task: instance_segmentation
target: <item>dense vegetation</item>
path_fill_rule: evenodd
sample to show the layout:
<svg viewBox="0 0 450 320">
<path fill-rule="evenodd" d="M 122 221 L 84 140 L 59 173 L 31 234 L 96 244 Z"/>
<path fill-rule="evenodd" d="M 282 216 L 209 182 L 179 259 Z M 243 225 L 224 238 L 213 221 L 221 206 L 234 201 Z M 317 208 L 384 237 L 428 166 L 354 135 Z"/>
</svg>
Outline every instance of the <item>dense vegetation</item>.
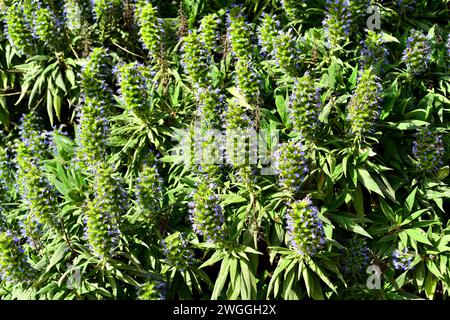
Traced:
<svg viewBox="0 0 450 320">
<path fill-rule="evenodd" d="M 0 218 L 0 299 L 408 299 L 413 298 L 446 299 L 450 292 L 450 179 L 449 175 L 450 1 L 286 0 L 0 0 L 0 8 Z M 382 272 L 378 287 L 377 270 Z"/>
</svg>

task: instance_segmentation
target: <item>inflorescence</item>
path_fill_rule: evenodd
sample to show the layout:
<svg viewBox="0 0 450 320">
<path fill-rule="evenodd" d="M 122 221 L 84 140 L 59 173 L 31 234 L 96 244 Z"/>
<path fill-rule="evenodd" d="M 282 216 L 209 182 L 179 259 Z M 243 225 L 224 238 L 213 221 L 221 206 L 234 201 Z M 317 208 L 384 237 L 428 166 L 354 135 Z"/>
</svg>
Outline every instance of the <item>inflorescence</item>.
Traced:
<svg viewBox="0 0 450 320">
<path fill-rule="evenodd" d="M 318 209 L 313 205 L 309 196 L 308 196 L 302 200 L 296 201 L 290 204 L 286 214 L 287 230 L 289 237 L 289 244 L 298 254 L 303 255 L 312 256 L 324 247 L 326 242 L 324 229 L 322 221 L 318 218 Z"/>
<path fill-rule="evenodd" d="M 190 218 L 195 233 L 204 237 L 207 242 L 216 242 L 221 240 L 223 236 L 223 232 L 224 216 L 222 212 L 222 209 L 219 203 L 219 198 L 214 190 L 216 186 L 211 183 L 209 184 L 202 182 L 192 194 L 192 200 L 189 204 Z"/>
<path fill-rule="evenodd" d="M 381 93 L 382 89 L 379 78 L 375 73 L 373 67 L 368 67 L 362 71 L 357 86 L 347 107 L 347 119 L 350 124 L 350 133 L 359 139 L 366 133 L 371 131 L 373 126 L 374 121 L 378 118 L 381 108 Z"/>
<path fill-rule="evenodd" d="M 443 157 L 445 152 L 444 145 L 442 139 L 442 135 L 435 131 L 434 131 L 427 127 L 425 127 L 417 130 L 413 144 L 412 150 L 413 154 L 417 161 L 416 165 L 418 170 L 423 173 L 428 174 L 436 172 L 443 164 Z"/>
</svg>

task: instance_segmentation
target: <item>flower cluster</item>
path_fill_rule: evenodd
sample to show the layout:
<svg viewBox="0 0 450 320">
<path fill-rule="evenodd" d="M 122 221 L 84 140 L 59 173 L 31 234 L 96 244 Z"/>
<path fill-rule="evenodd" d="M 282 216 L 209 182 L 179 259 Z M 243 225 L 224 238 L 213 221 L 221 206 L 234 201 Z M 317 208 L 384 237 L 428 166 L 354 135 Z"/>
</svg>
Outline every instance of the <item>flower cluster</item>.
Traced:
<svg viewBox="0 0 450 320">
<path fill-rule="evenodd" d="M 433 173 L 437 171 L 443 164 L 443 157 L 445 152 L 444 145 L 442 139 L 442 135 L 435 131 L 433 131 L 427 127 L 423 127 L 425 128 L 418 129 L 413 142 L 412 152 L 417 161 L 417 167 L 420 172 L 427 174 Z"/>
<path fill-rule="evenodd" d="M 382 87 L 381 86 L 379 77 L 376 76 L 373 67 L 368 67 L 363 70 L 360 76 L 357 86 L 347 107 L 347 119 L 350 124 L 350 132 L 358 138 L 361 138 L 363 134 L 371 130 L 373 122 L 378 118 L 380 110 L 381 96 Z"/>
<path fill-rule="evenodd" d="M 160 207 L 160 203 L 162 199 L 163 195 L 163 182 L 161 177 L 158 171 L 156 164 L 150 165 L 145 164 L 137 179 L 136 191 L 135 191 L 138 203 L 144 214 L 150 221 L 152 223 L 159 220 Z"/>
<path fill-rule="evenodd" d="M 307 196 L 302 200 L 296 201 L 290 204 L 286 214 L 287 226 L 286 228 L 289 236 L 289 245 L 299 254 L 312 256 L 323 247 L 326 241 L 324 229 L 322 221 L 318 218 L 318 209 L 313 205 L 309 196 Z"/>
<path fill-rule="evenodd" d="M 88 5 L 88 3 L 84 3 L 80 4 L 81 1 L 77 0 L 65 0 L 64 3 L 63 13 L 64 11 L 65 24 L 70 31 L 75 32 L 81 29 L 82 25 L 82 18 L 84 14 L 84 9 L 85 11 L 84 5 Z"/>
<path fill-rule="evenodd" d="M 93 0 L 93 13 L 96 19 L 100 29 L 102 33 L 107 32 L 119 21 L 122 15 L 123 8 L 123 4 L 121 0 Z"/>
<path fill-rule="evenodd" d="M 286 16 L 287 15 L 289 19 L 294 20 L 298 19 L 299 16 L 301 12 L 301 5 L 305 2 L 302 0 L 280 0 L 281 3 L 283 8 L 286 12 Z"/>
<path fill-rule="evenodd" d="M 350 34 L 352 22 L 352 15 L 349 0 L 327 0 L 327 14 L 325 18 L 322 23 L 324 27 L 327 42 L 330 47 L 334 47 L 340 44 L 348 39 Z"/>
<path fill-rule="evenodd" d="M 247 101 L 251 103 L 256 101 L 259 95 L 260 82 L 259 75 L 255 72 L 254 64 L 252 60 L 237 59 L 235 66 L 236 78 L 236 83 L 239 90 L 241 94 L 243 94 Z"/>
<path fill-rule="evenodd" d="M 259 26 L 257 30 L 258 36 L 258 43 L 261 48 L 261 53 L 268 56 L 273 58 L 274 44 L 279 34 L 280 26 L 280 22 L 275 15 L 270 15 L 263 12 L 260 22 Z"/>
<path fill-rule="evenodd" d="M 9 230 L 0 232 L 0 280 L 2 280 L 14 284 L 25 284 L 31 282 L 35 277 L 35 271 L 29 263 L 22 247 L 19 243 L 20 239 Z"/>
<path fill-rule="evenodd" d="M 211 129 L 202 125 L 194 127 L 195 133 L 193 153 L 194 162 L 198 171 L 204 174 L 208 177 L 215 177 L 218 173 L 222 165 L 223 159 L 223 141 L 221 133 L 216 129 Z"/>
<path fill-rule="evenodd" d="M 20 231 L 23 238 L 25 238 L 30 247 L 36 250 L 39 248 L 40 240 L 44 233 L 44 229 L 45 225 L 34 215 L 29 214 L 24 217 L 25 220 L 19 221 Z"/>
<path fill-rule="evenodd" d="M 193 251 L 188 247 L 189 243 L 188 242 L 181 233 L 177 231 L 167 236 L 162 242 L 163 249 L 166 261 L 170 266 L 174 267 L 183 271 L 194 263 L 194 258 Z"/>
<path fill-rule="evenodd" d="M 383 39 L 383 32 L 376 32 L 372 30 L 368 30 L 365 40 L 360 41 L 363 45 L 362 54 L 362 64 L 372 66 L 377 63 L 386 64 L 387 62 L 388 51 L 385 46 L 385 42 Z"/>
<path fill-rule="evenodd" d="M 227 31 L 228 39 L 231 44 L 232 52 L 236 60 L 235 67 L 236 83 L 239 90 L 244 96 L 249 103 L 253 103 L 257 101 L 259 94 L 260 81 L 255 69 L 252 53 L 253 49 L 253 46 L 251 42 L 251 30 L 250 25 L 246 22 L 245 17 L 242 13 L 243 8 L 240 6 L 234 6 L 229 11 L 227 18 Z"/>
<path fill-rule="evenodd" d="M 196 93 L 196 95 L 198 102 L 197 115 L 201 120 L 205 126 L 212 128 L 219 128 L 221 125 L 221 116 L 225 107 L 224 104 L 225 100 L 225 96 L 220 89 L 214 89 L 211 85 L 206 87 L 199 87 Z"/>
<path fill-rule="evenodd" d="M 364 238 L 356 236 L 352 236 L 348 242 L 347 247 L 346 245 L 347 250 L 343 256 L 342 267 L 345 274 L 351 274 L 356 275 L 362 272 L 364 272 L 368 265 L 370 260 L 369 251 L 366 240 Z"/>
<path fill-rule="evenodd" d="M 2 206 L 2 202 L 9 202 L 10 198 L 8 194 L 12 188 L 13 182 L 13 177 L 12 173 L 11 160 L 7 148 L 0 147 L 0 209 Z"/>
<path fill-rule="evenodd" d="M 367 8 L 370 4 L 371 0 L 349 0 L 349 5 L 351 16 L 352 24 L 352 28 L 357 28 L 360 21 L 362 21 L 365 16 Z"/>
<path fill-rule="evenodd" d="M 300 68 L 300 51 L 297 46 L 297 40 L 292 34 L 293 30 L 289 28 L 288 32 L 280 31 L 275 39 L 274 46 L 273 54 L 276 60 L 278 66 L 282 68 L 288 73 L 295 75 L 297 74 Z"/>
<path fill-rule="evenodd" d="M 210 184 L 202 182 L 192 194 L 192 201 L 189 203 L 190 219 L 193 225 L 194 232 L 204 237 L 207 242 L 216 242 L 222 239 L 223 235 L 223 230 L 224 218 L 221 207 L 219 203 L 219 198 L 217 194 L 215 194 L 214 190 L 216 186 L 210 182 Z"/>
<path fill-rule="evenodd" d="M 224 118 L 224 125 L 226 129 L 225 150 L 225 158 L 227 163 L 242 170 L 248 169 L 248 165 L 256 163 L 257 142 L 257 138 L 253 129 L 253 122 L 248 113 L 247 107 L 241 105 L 237 99 L 231 99 L 226 107 L 223 118 Z"/>
<path fill-rule="evenodd" d="M 127 195 L 120 178 L 114 176 L 112 168 L 106 162 L 99 162 L 96 167 L 94 173 L 95 182 L 93 187 L 94 191 L 94 198 L 87 203 L 85 214 L 85 237 L 89 244 L 91 250 L 99 259 L 106 259 L 113 256 L 115 250 L 118 245 L 120 236 L 119 223 L 121 215 L 127 212 Z"/>
<path fill-rule="evenodd" d="M 163 34 L 162 21 L 158 16 L 157 6 L 153 6 L 151 2 L 145 2 L 137 7 L 137 21 L 140 28 L 139 32 L 141 40 L 144 46 L 149 52 L 150 57 L 155 61 L 161 58 L 162 48 L 162 43 L 161 39 Z"/>
<path fill-rule="evenodd" d="M 274 156 L 274 167 L 276 172 L 279 177 L 279 182 L 283 188 L 292 193 L 297 193 L 301 188 L 301 186 L 304 181 L 309 170 L 303 145 L 299 142 L 295 142 L 291 141 L 280 145 Z"/>
<path fill-rule="evenodd" d="M 409 10 L 409 11 L 413 11 L 417 0 L 399 0 L 397 3 L 399 8 L 404 11 Z"/>
<path fill-rule="evenodd" d="M 318 128 L 319 123 L 318 119 L 321 109 L 320 89 L 315 86 L 313 78 L 306 72 L 304 76 L 295 80 L 292 92 L 289 99 L 288 107 L 290 119 L 294 130 L 299 132 L 305 138 L 309 139 L 315 136 L 315 132 Z"/>
<path fill-rule="evenodd" d="M 394 269 L 406 271 L 411 265 L 414 258 L 414 252 L 410 252 L 406 247 L 402 250 L 400 250 L 396 249 L 393 253 L 392 257 L 394 266 Z"/>
<path fill-rule="evenodd" d="M 209 14 L 202 18 L 201 23 L 200 21 L 199 35 L 202 46 L 207 50 L 208 50 L 209 54 L 212 54 L 218 50 L 218 40 L 220 36 L 219 30 L 218 30 L 221 22 L 219 18 L 214 14 Z"/>
<path fill-rule="evenodd" d="M 24 204 L 27 210 L 28 221 L 36 220 L 41 224 L 47 224 L 53 226 L 56 224 L 55 209 L 57 206 L 57 194 L 55 189 L 45 176 L 42 168 L 44 159 L 45 159 L 49 144 L 48 133 L 42 131 L 38 124 L 34 114 L 30 113 L 22 118 L 22 122 L 20 128 L 20 141 L 17 145 L 16 150 L 16 164 L 18 169 L 17 174 L 18 178 L 19 190 Z"/>
<path fill-rule="evenodd" d="M 446 37 L 448 37 L 446 44 L 447 54 L 447 58 L 450 59 L 450 34 Z"/>
<path fill-rule="evenodd" d="M 164 282 L 159 281 L 151 279 L 152 280 L 147 281 L 145 284 L 140 287 L 139 292 L 138 300 L 164 300 L 166 299 L 167 289 L 167 284 Z"/>
<path fill-rule="evenodd" d="M 52 10 L 46 7 L 41 7 L 34 12 L 34 32 L 39 39 L 44 43 L 44 45 L 54 49 L 59 47 L 61 41 L 60 36 L 62 33 L 62 25 L 60 21 L 56 17 Z"/>
<path fill-rule="evenodd" d="M 113 104 L 113 95 L 111 90 L 108 85 L 111 78 L 110 57 L 106 50 L 102 48 L 95 48 L 90 55 L 81 75 L 83 89 L 84 87 L 85 100 L 79 113 L 79 124 L 77 128 L 77 136 L 79 149 L 77 157 L 84 169 L 88 169 L 104 158 L 106 151 L 108 142 L 109 128 L 107 117 Z"/>
<path fill-rule="evenodd" d="M 208 54 L 206 48 L 203 47 L 201 40 L 197 31 L 195 30 L 190 30 L 188 34 L 183 38 L 183 45 L 182 49 L 183 51 L 182 60 L 183 58 L 182 64 L 184 69 L 191 78 L 193 82 L 194 86 L 200 87 L 210 82 L 210 62 L 208 58 Z"/>
<path fill-rule="evenodd" d="M 149 83 L 150 83 L 149 79 L 151 74 L 149 69 L 140 63 L 135 62 L 133 63 L 129 63 L 119 67 L 119 75 L 120 90 L 126 109 L 134 114 L 141 119 L 145 120 L 150 108 Z"/>
<path fill-rule="evenodd" d="M 31 19 L 26 13 L 25 4 L 21 5 L 16 4 L 10 7 L 7 14 L 6 23 L 6 33 L 9 40 L 12 46 L 16 48 L 19 52 L 28 55 L 33 55 L 36 51 L 37 45 L 33 33 Z"/>
<path fill-rule="evenodd" d="M 431 46 L 429 37 L 417 30 L 412 30 L 411 35 L 407 38 L 405 50 L 403 52 L 402 61 L 405 62 L 407 69 L 411 74 L 415 75 L 423 73 L 427 70 L 431 55 Z"/>
</svg>

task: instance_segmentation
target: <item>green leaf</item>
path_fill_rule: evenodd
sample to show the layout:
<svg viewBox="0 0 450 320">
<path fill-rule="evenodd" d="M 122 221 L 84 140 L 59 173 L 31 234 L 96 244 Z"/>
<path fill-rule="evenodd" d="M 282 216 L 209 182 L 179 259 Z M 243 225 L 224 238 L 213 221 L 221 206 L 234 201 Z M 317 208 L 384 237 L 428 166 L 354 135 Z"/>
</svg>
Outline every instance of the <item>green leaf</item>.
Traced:
<svg viewBox="0 0 450 320">
<path fill-rule="evenodd" d="M 421 127 L 429 125 L 429 122 L 428 122 L 421 120 L 416 120 L 412 119 L 414 120 L 406 120 L 396 123 L 387 123 L 390 125 L 394 128 L 398 129 L 399 130 L 413 130 L 418 128 Z"/>
<path fill-rule="evenodd" d="M 367 237 L 371 238 L 373 237 L 352 219 L 353 218 L 343 216 L 341 215 L 333 214 L 329 216 L 345 229 L 363 235 Z"/>
<path fill-rule="evenodd" d="M 410 194 L 407 198 L 405 202 L 405 206 L 409 213 L 410 212 L 412 211 L 415 199 L 415 196 L 418 189 L 418 187 L 416 187 Z"/>
<path fill-rule="evenodd" d="M 370 191 L 372 191 L 380 195 L 380 196 L 384 197 L 384 195 L 382 191 L 378 185 L 367 170 L 362 168 L 358 168 L 357 170 L 358 174 L 358 180 Z"/>
<path fill-rule="evenodd" d="M 429 241 L 427 236 L 425 232 L 421 229 L 417 228 L 413 229 L 406 229 L 405 232 L 413 239 L 419 242 L 426 244 L 431 245 L 430 241 Z"/>
<path fill-rule="evenodd" d="M 229 272 L 230 262 L 231 258 L 225 257 L 222 262 L 221 267 L 216 280 L 211 297 L 211 300 L 217 300 L 223 288 L 228 277 Z"/>
</svg>

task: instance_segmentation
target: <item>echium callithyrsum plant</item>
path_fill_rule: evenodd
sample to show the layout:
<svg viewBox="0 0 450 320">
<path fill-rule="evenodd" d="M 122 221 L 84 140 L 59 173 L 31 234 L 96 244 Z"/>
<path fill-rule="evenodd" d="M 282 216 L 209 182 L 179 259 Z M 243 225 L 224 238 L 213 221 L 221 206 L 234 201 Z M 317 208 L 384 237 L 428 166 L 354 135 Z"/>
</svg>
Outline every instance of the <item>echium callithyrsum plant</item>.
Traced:
<svg viewBox="0 0 450 320">
<path fill-rule="evenodd" d="M 185 271 L 188 267 L 193 265 L 195 261 L 193 251 L 188 247 L 189 243 L 181 232 L 176 231 L 165 238 L 162 242 L 163 251 L 165 256 L 165 260 L 167 264 L 181 271 Z"/>
<path fill-rule="evenodd" d="M 137 62 L 125 64 L 118 68 L 119 74 L 120 93 L 126 110 L 132 113 L 142 120 L 145 121 L 150 110 L 151 104 L 150 88 L 149 85 L 151 81 L 150 79 L 151 71 L 145 66 Z"/>
<path fill-rule="evenodd" d="M 260 80 L 258 75 L 256 72 L 253 59 L 253 45 L 251 41 L 251 27 L 246 21 L 245 17 L 242 12 L 243 8 L 240 6 L 233 6 L 229 11 L 227 18 L 227 32 L 228 40 L 231 45 L 232 53 L 236 60 L 235 65 L 235 74 L 236 84 L 239 91 L 246 99 L 248 103 L 253 103 L 257 102 L 259 95 Z"/>
<path fill-rule="evenodd" d="M 275 15 L 271 15 L 263 12 L 257 31 L 258 37 L 258 44 L 261 48 L 260 51 L 263 56 L 269 56 L 271 59 L 273 56 L 274 44 L 279 33 L 280 27 L 280 22 Z"/>
<path fill-rule="evenodd" d="M 444 146 L 442 139 L 442 136 L 439 132 L 435 131 L 428 127 L 424 127 L 419 129 L 418 129 L 413 142 L 412 150 L 413 154 L 416 159 L 416 164 L 418 171 L 425 174 L 429 174 L 434 173 L 444 165 L 443 159 L 445 151 Z"/>
<path fill-rule="evenodd" d="M 214 192 L 217 186 L 213 183 L 202 182 L 192 194 L 192 200 L 189 204 L 190 218 L 195 233 L 204 237 L 207 242 L 215 243 L 223 238 L 223 232 L 224 216 L 219 201 L 219 196 Z"/>
<path fill-rule="evenodd" d="M 138 2 L 136 8 L 137 18 L 137 22 L 140 28 L 139 33 L 141 42 L 143 43 L 145 49 L 148 49 L 149 55 L 153 62 L 157 64 L 162 57 L 162 34 L 163 36 L 162 20 L 158 16 L 158 8 L 149 1 L 142 0 Z"/>
<path fill-rule="evenodd" d="M 15 4 L 10 7 L 7 12 L 6 19 L 6 34 L 12 46 L 20 53 L 28 55 L 32 55 L 36 52 L 37 48 L 37 43 L 34 33 L 33 35 L 32 17 L 26 14 L 27 10 L 26 6 L 29 5 L 26 1 L 22 4 Z"/>
<path fill-rule="evenodd" d="M 106 162 L 99 162 L 95 167 L 93 172 L 95 179 L 93 188 L 94 192 L 93 199 L 89 200 L 86 206 L 85 212 L 85 237 L 93 254 L 99 258 L 105 260 L 113 256 L 120 239 L 120 234 L 119 224 L 121 216 L 125 214 L 127 210 L 127 195 L 122 180 L 115 175 L 111 167 Z"/>
<path fill-rule="evenodd" d="M 135 192 L 138 205 L 142 212 L 151 224 L 157 224 L 160 218 L 161 210 L 161 203 L 163 196 L 163 181 L 158 170 L 156 163 L 152 161 L 151 165 L 145 163 L 136 180 L 136 187 Z"/>
<path fill-rule="evenodd" d="M 408 72 L 414 75 L 420 74 L 426 71 L 428 67 L 431 56 L 431 45 L 430 38 L 421 32 L 417 30 L 412 30 L 410 35 L 406 41 L 406 47 L 403 53 L 402 60 L 405 64 Z"/>
<path fill-rule="evenodd" d="M 394 268 L 394 269 L 399 270 L 405 271 L 410 268 L 411 265 L 414 259 L 415 254 L 406 247 L 403 250 L 399 249 L 397 249 L 393 252 L 392 257 Z"/>
<path fill-rule="evenodd" d="M 326 17 L 322 23 L 324 27 L 326 37 L 328 46 L 332 48 L 338 45 L 340 45 L 348 39 L 350 34 L 352 23 L 352 17 L 349 0 L 326 0 L 327 6 L 327 10 Z"/>
<path fill-rule="evenodd" d="M 360 75 L 357 86 L 347 107 L 347 120 L 350 125 L 350 134 L 356 138 L 361 139 L 365 133 L 370 132 L 373 128 L 373 124 L 379 115 L 381 107 L 381 93 L 382 89 L 379 77 L 375 74 L 374 70 L 371 66 L 365 68 Z"/>
<path fill-rule="evenodd" d="M 281 186 L 288 191 L 294 194 L 301 190 L 302 185 L 305 180 L 309 170 L 306 157 L 305 156 L 305 151 L 303 146 L 300 142 L 290 141 L 280 145 L 274 154 L 274 168 Z"/>
<path fill-rule="evenodd" d="M 57 50 L 61 43 L 61 36 L 63 32 L 63 24 L 51 9 L 40 3 L 40 7 L 34 12 L 34 33 L 43 44 L 43 45 L 52 49 L 53 50 Z"/>
<path fill-rule="evenodd" d="M 139 288 L 139 291 L 138 300 L 164 300 L 166 299 L 167 289 L 167 285 L 165 282 L 157 281 L 159 280 L 150 279 L 143 285 Z"/>
<path fill-rule="evenodd" d="M 302 200 L 293 201 L 287 210 L 286 215 L 287 226 L 286 227 L 289 238 L 289 242 L 288 245 L 298 254 L 306 256 L 313 256 L 324 247 L 326 240 L 323 224 L 318 215 L 318 211 L 317 207 L 313 205 L 309 195 Z"/>
<path fill-rule="evenodd" d="M 361 60 L 363 65 L 373 66 L 377 64 L 383 65 L 388 63 L 386 59 L 389 53 L 385 45 L 385 42 L 383 37 L 384 33 L 382 32 L 377 32 L 372 30 L 368 30 L 365 40 L 360 41 L 363 45 L 362 54 Z"/>
<path fill-rule="evenodd" d="M 83 169 L 88 170 L 105 157 L 110 129 L 107 117 L 110 113 L 113 102 L 113 93 L 109 86 L 111 79 L 111 62 L 110 57 L 106 50 L 102 48 L 95 48 L 88 58 L 85 66 L 81 74 L 81 83 L 84 90 L 84 103 L 80 106 L 78 124 L 76 129 L 78 146 L 77 155 L 78 160 Z"/>
<path fill-rule="evenodd" d="M 315 137 L 315 132 L 318 130 L 320 123 L 318 119 L 321 109 L 320 88 L 316 87 L 313 79 L 307 71 L 303 77 L 294 80 L 294 84 L 290 98 L 289 96 L 288 108 L 290 120 L 292 124 L 293 130 L 298 132 L 306 139 L 311 139 Z"/>
<path fill-rule="evenodd" d="M 0 280 L 13 284 L 29 284 L 35 277 L 36 273 L 28 261 L 27 257 L 20 243 L 20 239 L 9 230 L 4 231 L 0 231 Z"/>
<path fill-rule="evenodd" d="M 202 18 L 200 24 L 199 33 L 200 41 L 202 45 L 209 53 L 211 55 L 218 51 L 220 35 L 219 28 L 221 21 L 216 14 L 209 14 Z"/>
<path fill-rule="evenodd" d="M 359 274 L 364 273 L 370 261 L 369 250 L 366 240 L 364 238 L 355 235 L 351 237 L 346 245 L 346 249 L 342 255 L 342 269 L 345 274 L 350 275 L 358 276 Z"/>
<path fill-rule="evenodd" d="M 29 232 L 36 227 L 34 222 L 32 226 L 26 224 L 34 221 L 38 224 L 43 224 L 55 226 L 56 222 L 55 209 L 58 205 L 57 195 L 56 190 L 46 177 L 43 167 L 49 147 L 50 142 L 48 133 L 44 131 L 37 123 L 38 119 L 33 113 L 23 116 L 20 128 L 20 140 L 16 147 L 16 164 L 18 169 L 17 173 L 19 190 L 21 195 L 22 201 L 27 211 L 27 216 L 25 224 L 26 228 Z"/>
</svg>

